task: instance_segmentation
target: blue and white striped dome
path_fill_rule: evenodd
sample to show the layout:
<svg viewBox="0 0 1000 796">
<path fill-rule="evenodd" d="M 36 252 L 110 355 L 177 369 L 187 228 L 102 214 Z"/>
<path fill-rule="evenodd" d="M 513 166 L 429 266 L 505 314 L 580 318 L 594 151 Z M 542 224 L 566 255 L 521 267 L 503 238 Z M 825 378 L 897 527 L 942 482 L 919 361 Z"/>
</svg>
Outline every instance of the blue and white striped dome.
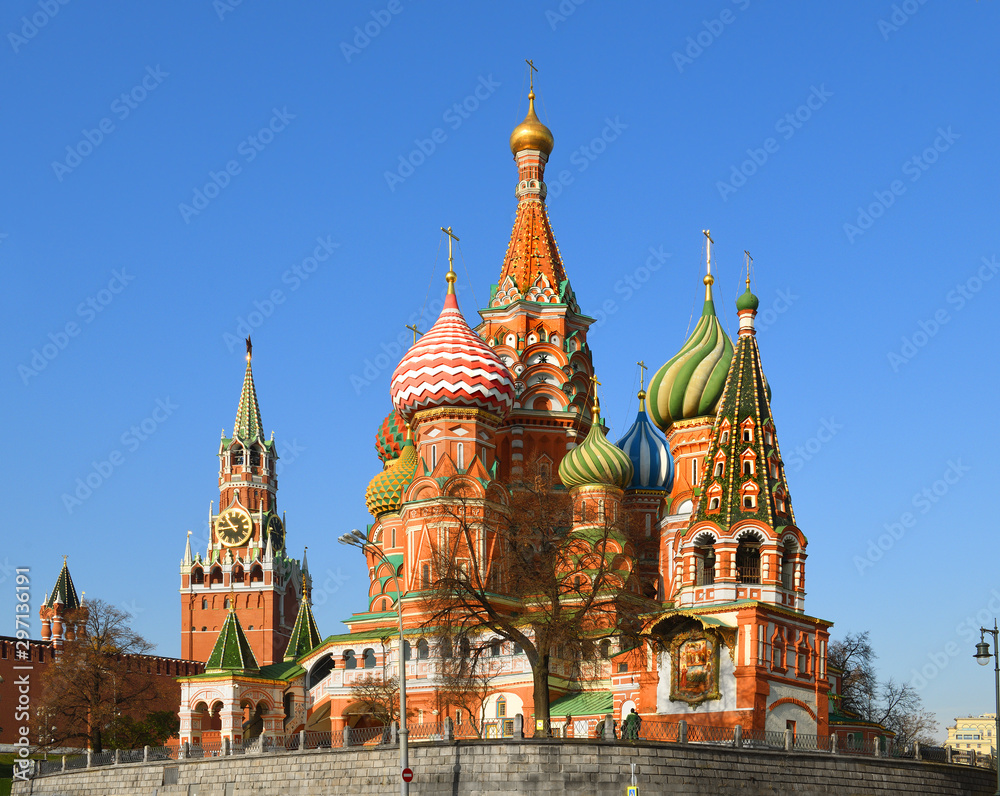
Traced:
<svg viewBox="0 0 1000 796">
<path fill-rule="evenodd" d="M 635 474 L 625 490 L 652 490 L 669 492 L 672 487 L 674 475 L 674 463 L 665 440 L 649 419 L 645 409 L 646 391 L 640 391 L 639 396 L 640 406 L 636 421 L 616 444 L 632 461 Z"/>
</svg>

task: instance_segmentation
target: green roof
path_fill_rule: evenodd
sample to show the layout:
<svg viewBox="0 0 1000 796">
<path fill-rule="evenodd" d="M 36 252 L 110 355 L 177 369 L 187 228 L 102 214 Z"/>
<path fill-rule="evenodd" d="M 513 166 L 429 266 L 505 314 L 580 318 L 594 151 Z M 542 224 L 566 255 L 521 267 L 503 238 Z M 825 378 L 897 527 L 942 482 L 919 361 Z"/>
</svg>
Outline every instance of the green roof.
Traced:
<svg viewBox="0 0 1000 796">
<path fill-rule="evenodd" d="M 285 653 L 283 657 L 285 661 L 294 661 L 322 643 L 322 639 L 312 612 L 307 589 L 300 602 L 299 611 Z"/>
<path fill-rule="evenodd" d="M 57 581 L 53 590 L 44 603 L 45 607 L 52 607 L 57 603 L 61 603 L 64 609 L 68 610 L 75 609 L 80 607 L 80 602 L 71 577 L 69 572 L 67 563 L 64 556 L 63 566 L 57 578 Z"/>
<path fill-rule="evenodd" d="M 248 353 L 244 382 L 241 393 L 234 429 L 234 437 L 246 442 L 256 439 L 264 439 L 261 417 L 254 384 L 250 358 Z"/>
<path fill-rule="evenodd" d="M 259 670 L 259 666 L 235 612 L 231 610 L 228 614 L 206 666 L 206 672 L 232 671 L 249 672 L 255 672 Z"/>
<path fill-rule="evenodd" d="M 550 716 L 556 717 L 571 716 L 602 715 L 613 712 L 613 696 L 611 691 L 591 691 L 565 695 L 550 704 Z"/>
</svg>

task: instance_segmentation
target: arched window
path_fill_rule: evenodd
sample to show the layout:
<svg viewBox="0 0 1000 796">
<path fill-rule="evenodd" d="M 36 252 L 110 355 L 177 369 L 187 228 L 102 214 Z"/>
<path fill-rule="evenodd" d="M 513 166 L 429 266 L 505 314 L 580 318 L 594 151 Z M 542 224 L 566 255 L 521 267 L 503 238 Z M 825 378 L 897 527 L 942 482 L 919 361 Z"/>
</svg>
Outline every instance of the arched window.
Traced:
<svg viewBox="0 0 1000 796">
<path fill-rule="evenodd" d="M 445 637 L 440 640 L 438 647 L 440 657 L 448 659 L 452 657 L 453 653 L 453 647 L 451 639 L 447 637 Z"/>
<path fill-rule="evenodd" d="M 760 547 L 762 540 L 759 534 L 751 531 L 742 536 L 736 554 L 737 578 L 739 583 L 750 584 L 756 584 L 760 582 Z"/>
<path fill-rule="evenodd" d="M 750 476 L 754 474 L 753 463 L 751 460 L 745 460 L 743 463 L 743 475 Z"/>
<path fill-rule="evenodd" d="M 713 473 L 715 477 L 722 477 L 724 473 L 724 462 L 720 460 L 715 463 L 714 473 Z"/>
<path fill-rule="evenodd" d="M 715 540 L 709 533 L 700 534 L 696 541 L 696 586 L 714 585 L 714 580 L 716 561 L 714 546 Z"/>
<path fill-rule="evenodd" d="M 603 639 L 600 644 L 600 657 L 603 659 L 609 659 L 611 652 L 611 643 L 610 639 Z"/>
<path fill-rule="evenodd" d="M 412 648 L 410 643 L 408 640 L 404 640 L 403 645 L 404 660 L 407 661 L 411 660 L 412 656 Z"/>
<path fill-rule="evenodd" d="M 349 649 L 344 651 L 344 661 L 345 663 L 344 668 L 350 670 L 357 669 L 357 660 L 353 649 Z"/>
<path fill-rule="evenodd" d="M 252 583 L 259 582 L 263 581 L 263 571 L 261 565 L 254 565 L 250 572 L 250 582 Z"/>
<path fill-rule="evenodd" d="M 244 580 L 244 571 L 242 567 L 235 566 L 232 573 L 231 580 L 235 583 L 243 584 Z"/>
<path fill-rule="evenodd" d="M 470 657 L 471 653 L 471 647 L 469 639 L 466 637 L 462 637 L 459 642 L 459 653 L 461 658 L 466 659 Z"/>
<path fill-rule="evenodd" d="M 502 650 L 502 645 L 500 639 L 493 639 L 490 644 L 490 657 L 500 657 Z"/>
<path fill-rule="evenodd" d="M 380 611 L 385 613 L 388 609 L 388 603 L 387 599 L 383 598 L 381 601 L 380 606 Z"/>
<path fill-rule="evenodd" d="M 726 444 L 729 440 L 729 430 L 727 429 L 722 431 L 720 441 L 721 444 Z"/>
<path fill-rule="evenodd" d="M 224 609 L 229 609 L 233 606 L 231 606 L 230 598 L 226 597 L 224 600 L 224 606 L 223 604 Z"/>
<path fill-rule="evenodd" d="M 756 506 L 756 499 L 755 495 L 751 494 L 745 494 L 743 497 L 743 509 L 754 509 Z"/>
<path fill-rule="evenodd" d="M 221 567 L 216 566 L 211 570 L 210 581 L 210 585 L 223 584 L 223 575 Z"/>
<path fill-rule="evenodd" d="M 366 648 L 363 652 L 363 667 L 366 669 L 371 669 L 375 668 L 376 662 L 376 658 L 374 650 L 371 648 Z"/>
<path fill-rule="evenodd" d="M 709 509 L 712 510 L 719 509 L 721 504 L 721 500 L 718 496 L 714 496 L 710 498 L 709 505 Z"/>
<path fill-rule="evenodd" d="M 781 579 L 782 587 L 788 590 L 794 589 L 794 556 L 797 550 L 796 542 L 790 538 L 785 540 L 783 548 L 781 563 Z"/>
<path fill-rule="evenodd" d="M 191 580 L 193 584 L 203 584 L 205 579 L 204 576 L 204 572 L 201 567 L 196 567 L 192 568 L 191 576 Z"/>
<path fill-rule="evenodd" d="M 422 564 L 421 573 L 421 588 L 425 589 L 430 588 L 430 568 L 429 564 Z"/>
<path fill-rule="evenodd" d="M 201 605 L 202 610 L 207 610 L 208 608 L 208 602 L 207 598 L 202 598 Z"/>
<path fill-rule="evenodd" d="M 429 644 L 424 638 L 417 641 L 417 656 L 418 660 L 425 660 L 429 658 Z"/>
</svg>

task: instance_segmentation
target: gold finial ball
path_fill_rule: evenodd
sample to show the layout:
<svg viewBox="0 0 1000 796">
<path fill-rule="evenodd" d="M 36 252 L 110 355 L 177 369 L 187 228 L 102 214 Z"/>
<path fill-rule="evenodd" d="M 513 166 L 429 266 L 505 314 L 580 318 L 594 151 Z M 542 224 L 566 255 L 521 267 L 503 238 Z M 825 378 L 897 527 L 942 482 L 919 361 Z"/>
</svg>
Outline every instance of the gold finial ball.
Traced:
<svg viewBox="0 0 1000 796">
<path fill-rule="evenodd" d="M 646 399 L 647 395 L 646 391 L 644 390 L 640 390 L 638 394 L 638 400 L 642 400 Z"/>
<path fill-rule="evenodd" d="M 446 281 L 450 284 L 454 284 L 457 280 L 457 274 L 453 270 L 449 270 L 446 274 Z"/>
<path fill-rule="evenodd" d="M 715 282 L 714 278 L 711 274 L 707 274 L 703 279 L 704 284 L 707 286 L 711 286 Z"/>
<path fill-rule="evenodd" d="M 534 91 L 529 93 L 529 109 L 524 121 L 515 128 L 510 137 L 510 147 L 513 155 L 524 150 L 537 150 L 542 152 L 546 157 L 553 151 L 554 139 L 552 132 L 537 117 L 534 107 Z"/>
</svg>

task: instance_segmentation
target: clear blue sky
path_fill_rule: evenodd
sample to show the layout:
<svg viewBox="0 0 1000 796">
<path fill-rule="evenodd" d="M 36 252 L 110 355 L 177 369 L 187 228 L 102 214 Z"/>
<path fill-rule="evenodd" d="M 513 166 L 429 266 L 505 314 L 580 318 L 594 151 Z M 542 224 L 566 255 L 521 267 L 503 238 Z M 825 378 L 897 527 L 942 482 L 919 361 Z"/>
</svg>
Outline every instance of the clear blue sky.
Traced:
<svg viewBox="0 0 1000 796">
<path fill-rule="evenodd" d="M 388 383 L 400 331 L 423 307 L 444 224 L 462 237 L 461 304 L 469 319 L 488 297 L 510 235 L 516 175 L 506 139 L 526 110 L 525 57 L 538 64 L 539 111 L 557 140 L 548 170 L 552 223 L 581 307 L 599 320 L 590 338 L 615 439 L 632 419 L 637 359 L 658 367 L 678 349 L 700 304 L 703 228 L 713 230 L 718 264 L 717 303 L 732 333 L 744 248 L 755 256 L 761 348 L 798 522 L 809 538 L 806 609 L 836 623 L 833 634 L 870 629 L 883 674 L 906 679 L 927 666 L 920 693 L 941 720 L 992 709 L 993 679 L 970 658 L 978 636 L 960 624 L 1000 614 L 996 532 L 997 426 L 989 408 L 998 392 L 994 331 L 998 295 L 997 3 L 987 2 L 769 4 L 760 2 L 646 3 L 310 3 L 221 2 L 54 4 L 14 0 L 2 10 L 0 260 L 6 282 L 2 402 L 6 439 L 4 567 L 31 566 L 36 609 L 67 553 L 78 589 L 132 609 L 139 629 L 170 656 L 179 653 L 178 568 L 188 528 L 203 537 L 209 501 L 215 499 L 219 430 L 231 430 L 244 366 L 241 319 L 254 321 L 255 374 L 264 422 L 285 454 L 279 494 L 292 551 L 306 545 L 318 589 L 316 615 L 325 634 L 364 604 L 365 572 L 358 554 L 335 543 L 338 535 L 367 521 L 363 489 L 379 468 L 372 434 L 389 407 Z M 65 501 L 88 476 L 99 486 L 77 505 Z M 0 593 L 13 632 L 13 583 L 8 574 Z M 439 258 L 430 300 L 444 289 Z"/>
</svg>

